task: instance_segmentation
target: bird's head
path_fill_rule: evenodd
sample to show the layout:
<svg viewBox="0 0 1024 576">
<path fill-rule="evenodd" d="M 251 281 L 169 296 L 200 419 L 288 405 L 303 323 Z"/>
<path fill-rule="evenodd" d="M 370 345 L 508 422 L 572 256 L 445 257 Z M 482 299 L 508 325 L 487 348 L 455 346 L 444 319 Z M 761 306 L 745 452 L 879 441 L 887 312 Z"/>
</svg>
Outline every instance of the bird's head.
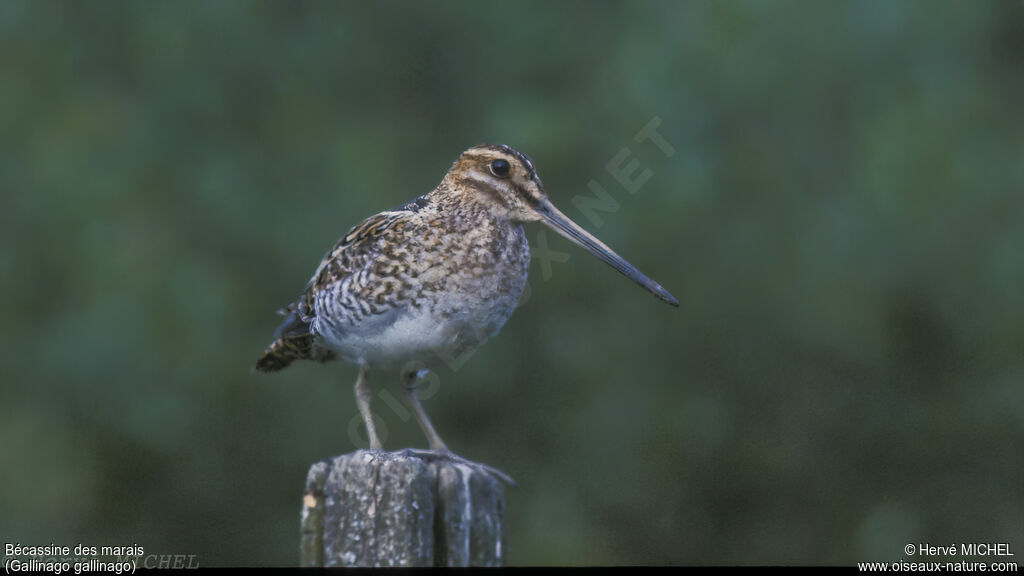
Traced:
<svg viewBox="0 0 1024 576">
<path fill-rule="evenodd" d="M 587 250 L 667 303 L 678 307 L 678 301 L 666 290 L 643 274 L 595 237 L 564 215 L 550 202 L 534 167 L 528 156 L 506 145 L 482 144 L 469 149 L 462 153 L 445 177 L 449 189 L 472 195 L 472 200 L 483 205 L 495 216 L 517 222 L 540 222 Z"/>
<path fill-rule="evenodd" d="M 529 158 L 524 154 L 504 145 L 482 144 L 469 149 L 462 153 L 453 165 L 446 177 L 452 188 L 470 196 L 472 200 L 485 206 L 491 213 L 500 218 L 506 218 L 515 222 L 537 221 L 536 207 L 547 201 L 543 186 Z"/>
</svg>

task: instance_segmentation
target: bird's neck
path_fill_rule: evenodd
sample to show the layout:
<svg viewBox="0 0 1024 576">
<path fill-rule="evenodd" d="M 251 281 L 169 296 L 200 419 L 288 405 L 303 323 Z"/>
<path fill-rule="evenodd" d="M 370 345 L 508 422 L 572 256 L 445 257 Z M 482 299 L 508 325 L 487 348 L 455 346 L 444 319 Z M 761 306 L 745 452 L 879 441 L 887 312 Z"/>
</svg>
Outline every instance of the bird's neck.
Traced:
<svg viewBox="0 0 1024 576">
<path fill-rule="evenodd" d="M 473 192 L 456 191 L 447 184 L 447 180 L 427 196 L 441 217 L 445 218 L 450 229 L 463 232 L 480 226 L 499 227 L 506 227 L 514 225 L 509 216 L 506 208 L 482 194 Z"/>
</svg>

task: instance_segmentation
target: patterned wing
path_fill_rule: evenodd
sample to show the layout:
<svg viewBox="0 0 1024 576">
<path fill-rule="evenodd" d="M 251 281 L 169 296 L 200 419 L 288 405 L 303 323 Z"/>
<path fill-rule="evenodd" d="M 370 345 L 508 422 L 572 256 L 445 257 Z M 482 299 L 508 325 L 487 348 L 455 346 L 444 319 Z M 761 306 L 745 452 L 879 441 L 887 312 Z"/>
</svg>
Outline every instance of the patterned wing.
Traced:
<svg viewBox="0 0 1024 576">
<path fill-rule="evenodd" d="M 343 281 L 347 276 L 364 268 L 368 262 L 374 258 L 377 252 L 377 242 L 386 231 L 399 225 L 411 216 L 413 212 L 397 211 L 387 211 L 370 217 L 351 229 L 324 257 L 310 281 L 298 307 L 300 315 L 307 323 L 313 319 L 316 294 L 335 283 Z"/>
<path fill-rule="evenodd" d="M 326 253 L 299 300 L 280 311 L 286 318 L 275 334 L 275 339 L 258 361 L 256 368 L 262 371 L 275 371 L 281 369 L 297 359 L 310 359 L 324 361 L 334 358 L 334 353 L 317 346 L 310 326 L 315 317 L 315 303 L 318 294 L 366 268 L 378 255 L 378 241 L 389 230 L 403 227 L 410 217 L 427 205 L 428 201 L 424 196 L 397 208 L 374 215 L 355 226 Z"/>
</svg>

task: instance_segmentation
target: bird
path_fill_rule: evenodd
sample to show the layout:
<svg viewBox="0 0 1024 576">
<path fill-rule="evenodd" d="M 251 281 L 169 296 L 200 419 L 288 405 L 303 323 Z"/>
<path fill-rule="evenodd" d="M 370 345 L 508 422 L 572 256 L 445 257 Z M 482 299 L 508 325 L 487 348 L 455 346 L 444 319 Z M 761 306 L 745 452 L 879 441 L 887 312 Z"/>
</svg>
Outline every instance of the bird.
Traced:
<svg viewBox="0 0 1024 576">
<path fill-rule="evenodd" d="M 372 451 L 383 450 L 372 419 L 369 375 L 371 371 L 399 371 L 405 399 L 433 452 L 452 454 L 431 423 L 420 402 L 416 387 L 428 370 L 436 368 L 439 360 L 472 351 L 497 334 L 518 305 L 526 284 L 531 252 L 523 224 L 540 222 L 603 261 L 668 304 L 679 307 L 679 300 L 557 209 L 549 199 L 530 157 L 504 144 L 480 144 L 462 152 L 433 191 L 400 206 L 373 215 L 351 228 L 324 256 L 300 297 L 279 312 L 285 319 L 254 366 L 258 372 L 278 372 L 299 359 L 323 362 L 339 359 L 359 367 L 354 393 Z"/>
</svg>

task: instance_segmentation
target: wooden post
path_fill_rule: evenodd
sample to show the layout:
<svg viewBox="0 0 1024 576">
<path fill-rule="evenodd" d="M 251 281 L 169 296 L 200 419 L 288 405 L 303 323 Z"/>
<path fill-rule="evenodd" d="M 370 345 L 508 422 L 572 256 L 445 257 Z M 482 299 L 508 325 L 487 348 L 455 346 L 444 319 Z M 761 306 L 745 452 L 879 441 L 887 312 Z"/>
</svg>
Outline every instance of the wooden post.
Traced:
<svg viewBox="0 0 1024 576">
<path fill-rule="evenodd" d="M 503 475 L 493 469 L 452 456 L 423 451 L 375 452 L 363 450 L 315 463 L 309 470 L 302 513 L 301 566 L 497 566 L 503 564 L 505 507 Z"/>
</svg>

